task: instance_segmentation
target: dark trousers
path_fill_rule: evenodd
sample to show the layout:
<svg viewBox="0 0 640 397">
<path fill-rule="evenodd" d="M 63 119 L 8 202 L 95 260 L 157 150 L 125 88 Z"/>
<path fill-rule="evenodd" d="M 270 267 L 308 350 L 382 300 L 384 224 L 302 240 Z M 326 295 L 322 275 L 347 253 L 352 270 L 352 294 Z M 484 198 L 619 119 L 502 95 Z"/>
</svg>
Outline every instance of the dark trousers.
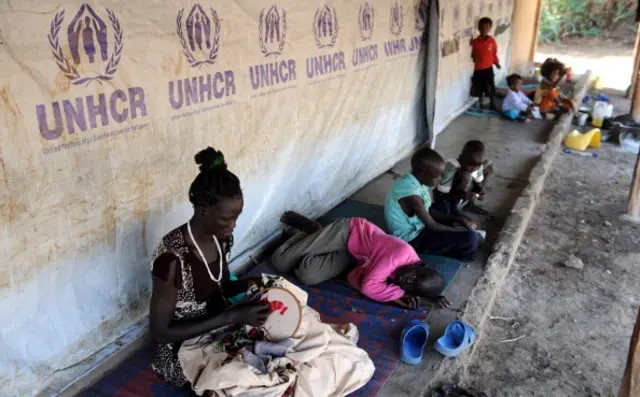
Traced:
<svg viewBox="0 0 640 397">
<path fill-rule="evenodd" d="M 480 243 L 480 236 L 475 231 L 450 231 L 446 232 L 438 231 L 434 231 L 424 228 L 416 238 L 408 243 L 415 249 L 418 254 L 429 254 L 445 256 L 464 261 L 468 261 L 472 260 L 477 250 Z"/>
</svg>

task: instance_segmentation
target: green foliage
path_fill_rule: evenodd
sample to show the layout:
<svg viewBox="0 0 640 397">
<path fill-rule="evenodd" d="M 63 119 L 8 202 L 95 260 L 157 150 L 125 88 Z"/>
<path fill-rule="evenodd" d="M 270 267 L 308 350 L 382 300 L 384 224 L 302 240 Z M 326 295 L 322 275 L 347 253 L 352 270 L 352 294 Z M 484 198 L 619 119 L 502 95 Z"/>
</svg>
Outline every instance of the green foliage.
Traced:
<svg viewBox="0 0 640 397">
<path fill-rule="evenodd" d="M 543 0 L 539 33 L 539 41 L 546 42 L 555 42 L 567 37 L 578 36 L 596 36 L 605 35 L 615 28 L 617 24 L 626 23 L 630 34 L 636 31 L 637 25 L 632 21 L 638 3 L 634 0 Z"/>
</svg>

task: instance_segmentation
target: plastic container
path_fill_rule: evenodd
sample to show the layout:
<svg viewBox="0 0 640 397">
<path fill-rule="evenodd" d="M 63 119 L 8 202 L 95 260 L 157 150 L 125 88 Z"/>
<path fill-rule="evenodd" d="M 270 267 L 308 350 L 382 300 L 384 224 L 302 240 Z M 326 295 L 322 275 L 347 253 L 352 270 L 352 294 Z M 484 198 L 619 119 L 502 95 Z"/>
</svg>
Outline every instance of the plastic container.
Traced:
<svg viewBox="0 0 640 397">
<path fill-rule="evenodd" d="M 585 126 L 588 118 L 588 114 L 583 112 L 580 112 L 575 115 L 575 124 L 579 126 Z"/>
<path fill-rule="evenodd" d="M 610 114 L 610 106 L 612 111 L 612 106 L 607 102 L 601 101 L 597 101 L 594 105 L 592 113 L 592 125 L 596 127 L 601 127 L 605 118 L 609 116 L 606 115 Z"/>
<path fill-rule="evenodd" d="M 607 113 L 606 111 L 605 119 L 607 118 L 611 118 L 613 115 L 613 104 L 610 102 L 608 102 Z"/>
<path fill-rule="evenodd" d="M 593 89 L 598 90 L 602 90 L 603 88 L 603 80 L 601 76 L 596 76 L 593 82 Z"/>
</svg>

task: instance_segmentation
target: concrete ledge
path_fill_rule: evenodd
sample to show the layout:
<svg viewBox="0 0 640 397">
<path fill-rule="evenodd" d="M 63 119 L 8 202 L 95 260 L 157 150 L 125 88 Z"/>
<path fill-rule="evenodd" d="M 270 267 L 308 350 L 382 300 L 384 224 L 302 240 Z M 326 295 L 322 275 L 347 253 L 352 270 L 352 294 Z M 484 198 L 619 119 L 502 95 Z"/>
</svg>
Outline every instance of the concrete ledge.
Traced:
<svg viewBox="0 0 640 397">
<path fill-rule="evenodd" d="M 475 357 L 476 352 L 482 341 L 482 334 L 485 324 L 491 313 L 492 308 L 513 264 L 522 239 L 535 208 L 556 155 L 560 152 L 560 148 L 564 138 L 571 128 L 573 113 L 571 112 L 560 117 L 553 129 L 546 145 L 546 149 L 530 173 L 527 186 L 515 203 L 510 215 L 507 219 L 490 256 L 487 261 L 484 273 L 473 289 L 464 307 L 461 319 L 471 324 L 475 327 L 477 337 L 474 347 L 466 354 L 454 360 L 445 360 L 430 383 L 428 387 L 436 386 L 445 381 L 463 382 L 466 377 L 469 366 Z M 592 73 L 588 70 L 575 85 L 574 96 L 577 102 L 581 103 L 592 83 Z"/>
</svg>

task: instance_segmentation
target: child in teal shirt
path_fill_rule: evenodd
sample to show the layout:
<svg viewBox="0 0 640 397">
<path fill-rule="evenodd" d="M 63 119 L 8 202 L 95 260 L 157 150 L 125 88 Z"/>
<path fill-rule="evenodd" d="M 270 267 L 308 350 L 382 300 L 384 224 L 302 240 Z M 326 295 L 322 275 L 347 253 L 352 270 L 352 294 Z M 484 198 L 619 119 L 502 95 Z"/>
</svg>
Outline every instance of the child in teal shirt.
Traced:
<svg viewBox="0 0 640 397">
<path fill-rule="evenodd" d="M 445 161 L 437 152 L 428 148 L 423 148 L 414 154 L 411 160 L 412 171 L 395 181 L 387 197 L 385 205 L 385 218 L 391 234 L 408 242 L 419 253 L 440 255 L 462 260 L 471 260 L 478 248 L 480 241 L 479 235 L 471 229 L 469 221 L 463 218 L 442 213 L 431 209 L 432 200 L 430 188 L 437 186 L 445 168 Z"/>
</svg>

